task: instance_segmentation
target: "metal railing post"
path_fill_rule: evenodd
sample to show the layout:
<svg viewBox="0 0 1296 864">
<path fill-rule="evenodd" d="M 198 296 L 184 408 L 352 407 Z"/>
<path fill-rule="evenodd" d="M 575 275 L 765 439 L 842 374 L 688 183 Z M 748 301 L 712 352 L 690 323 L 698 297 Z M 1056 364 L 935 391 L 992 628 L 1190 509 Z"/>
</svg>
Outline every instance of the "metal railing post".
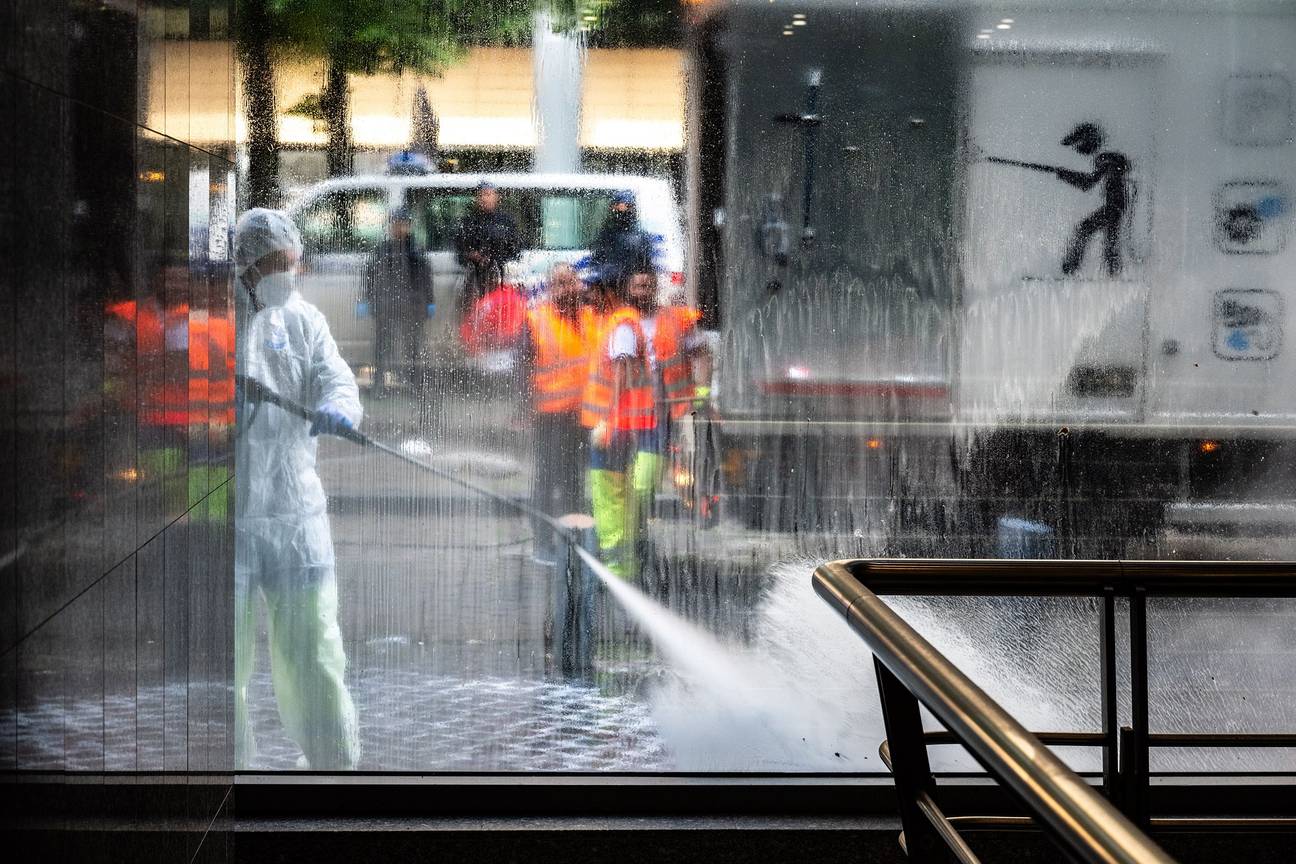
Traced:
<svg viewBox="0 0 1296 864">
<path fill-rule="evenodd" d="M 1119 769 L 1118 686 L 1116 656 L 1116 600 L 1114 587 L 1104 587 L 1099 614 L 1101 710 L 1101 730 L 1104 740 L 1102 748 L 1102 766 L 1103 786 L 1108 799 L 1119 807 L 1121 794 L 1118 783 Z"/>
<path fill-rule="evenodd" d="M 597 578 L 577 552 L 577 545 L 597 556 L 597 547 L 592 518 L 583 514 L 566 514 L 557 521 L 567 534 L 557 535 L 564 551 L 555 565 L 553 585 L 553 654 L 560 673 L 565 679 L 588 680 L 593 676 L 592 649 L 594 606 Z"/>
<path fill-rule="evenodd" d="M 860 635 L 873 652 L 888 739 L 881 751 L 894 776 L 907 854 L 915 861 L 939 860 L 932 844 L 938 839 L 961 863 L 972 864 L 978 859 L 957 830 L 963 825 L 1023 825 L 1021 817 L 947 817 L 931 794 L 937 789 L 924 743 L 930 740 L 957 742 L 1025 806 L 1031 818 L 1074 860 L 1104 864 L 1170 864 L 1171 860 L 1133 820 L 1148 825 L 1148 745 L 1176 746 L 1176 736 L 1149 736 L 1146 600 L 1149 594 L 1217 592 L 1221 564 L 1130 565 L 1125 562 L 1019 561 L 934 561 L 900 560 L 826 562 L 814 571 L 813 588 Z M 1104 669 L 1103 733 L 1048 733 L 1042 738 L 1027 730 L 878 597 L 877 591 L 895 594 L 1089 595 L 1102 597 Z M 1115 597 L 1131 597 L 1131 652 L 1135 726 L 1119 731 L 1116 752 L 1112 753 L 1112 729 L 1116 722 Z M 1295 580 L 1291 565 L 1231 565 L 1226 591 L 1291 597 Z M 1053 753 L 1049 744 L 1102 746 L 1108 786 L 1119 788 L 1128 816 Z M 922 731 L 920 704 L 948 729 L 948 734 L 928 735 Z M 1267 736 L 1263 746 L 1285 746 L 1290 736 Z M 1201 736 L 1178 736 L 1195 743 Z"/>
<path fill-rule="evenodd" d="M 909 860 L 923 864 L 948 861 L 947 848 L 917 804 L 921 793 L 933 795 L 935 788 L 924 737 L 919 702 L 911 692 L 875 657 L 874 662 L 894 780 L 899 804 L 904 848 Z"/>
<path fill-rule="evenodd" d="M 1146 828 L 1149 820 L 1149 684 L 1147 616 L 1147 591 L 1143 586 L 1136 586 L 1130 596 L 1131 725 L 1127 750 L 1122 755 L 1121 767 L 1123 772 L 1128 772 L 1128 782 L 1125 787 L 1130 797 L 1123 802 L 1127 817 L 1138 826 Z"/>
</svg>

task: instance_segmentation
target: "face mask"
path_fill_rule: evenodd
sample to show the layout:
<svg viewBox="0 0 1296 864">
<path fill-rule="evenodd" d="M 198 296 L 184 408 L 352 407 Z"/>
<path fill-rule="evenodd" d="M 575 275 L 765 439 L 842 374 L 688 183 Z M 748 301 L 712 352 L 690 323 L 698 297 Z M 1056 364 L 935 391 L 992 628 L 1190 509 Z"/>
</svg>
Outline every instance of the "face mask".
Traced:
<svg viewBox="0 0 1296 864">
<path fill-rule="evenodd" d="M 279 272 L 261 277 L 255 286 L 256 297 L 263 307 L 274 307 L 284 305 L 288 300 L 295 287 L 295 274 L 291 272 Z"/>
</svg>

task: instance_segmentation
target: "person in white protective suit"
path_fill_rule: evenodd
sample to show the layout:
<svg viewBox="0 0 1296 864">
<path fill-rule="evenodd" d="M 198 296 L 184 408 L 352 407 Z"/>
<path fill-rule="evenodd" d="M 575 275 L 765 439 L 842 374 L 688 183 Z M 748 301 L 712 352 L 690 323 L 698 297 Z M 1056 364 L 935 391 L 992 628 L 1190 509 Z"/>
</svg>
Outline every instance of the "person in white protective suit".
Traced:
<svg viewBox="0 0 1296 864">
<path fill-rule="evenodd" d="M 255 397 L 255 387 L 240 387 L 236 455 L 236 624 L 235 668 L 236 762 L 245 768 L 255 756 L 255 742 L 247 714 L 247 690 L 256 659 L 255 595 L 261 594 L 267 611 L 273 685 L 283 726 L 304 753 L 298 766 L 321 770 L 354 769 L 360 754 L 355 706 L 344 682 L 346 659 L 337 617 L 338 593 L 325 493 L 316 470 L 316 435 L 356 428 L 363 414 L 354 374 L 340 356 L 323 314 L 295 290 L 295 274 L 302 250 L 299 232 L 287 213 L 259 208 L 246 211 L 236 225 L 234 247 L 240 305 L 237 371 L 280 396 L 316 410 L 314 424 Z"/>
</svg>

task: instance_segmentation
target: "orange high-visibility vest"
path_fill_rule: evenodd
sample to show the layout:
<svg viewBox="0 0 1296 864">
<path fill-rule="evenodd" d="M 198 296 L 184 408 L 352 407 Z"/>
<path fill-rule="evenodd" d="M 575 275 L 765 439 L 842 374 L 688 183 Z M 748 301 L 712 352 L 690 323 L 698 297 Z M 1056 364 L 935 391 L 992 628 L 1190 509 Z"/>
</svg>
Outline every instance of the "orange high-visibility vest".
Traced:
<svg viewBox="0 0 1296 864">
<path fill-rule="evenodd" d="M 589 359 L 592 346 L 589 339 L 596 331 L 593 311 L 582 307 L 578 320 L 574 322 L 560 314 L 549 302 L 527 311 L 535 353 L 533 380 L 537 411 L 544 413 L 574 412 L 581 406 L 590 365 Z"/>
<path fill-rule="evenodd" d="M 684 339 L 692 330 L 702 315 L 699 311 L 689 307 L 670 306 L 659 309 L 656 318 L 656 328 L 653 341 L 659 372 L 662 377 L 664 398 L 668 400 L 683 400 L 693 396 L 695 390 L 689 358 L 683 347 Z M 687 401 L 668 402 L 670 414 L 673 419 L 681 418 L 690 411 L 691 403 Z"/>
<path fill-rule="evenodd" d="M 149 426 L 183 427 L 209 423 L 231 426 L 235 421 L 235 323 L 228 315 L 212 313 L 195 315 L 187 302 L 163 308 L 154 302 L 137 303 L 131 300 L 106 305 L 106 313 L 133 327 L 136 351 L 146 371 L 131 398 L 131 409 L 140 411 L 141 422 Z M 167 328 L 186 331 L 185 344 L 189 377 L 184 385 L 163 374 L 167 352 L 179 353 L 167 346 Z"/>
<path fill-rule="evenodd" d="M 624 306 L 614 311 L 603 320 L 591 359 L 588 380 L 585 387 L 581 416 L 583 427 L 592 428 L 605 421 L 614 429 L 631 431 L 653 429 L 656 424 L 656 419 L 652 380 L 646 353 L 646 339 L 641 326 L 639 313 Z M 608 356 L 607 343 L 613 333 L 622 323 L 632 326 L 639 350 L 631 365 L 629 374 L 616 405 L 612 405 L 612 392 L 615 379 L 615 364 Z"/>
</svg>

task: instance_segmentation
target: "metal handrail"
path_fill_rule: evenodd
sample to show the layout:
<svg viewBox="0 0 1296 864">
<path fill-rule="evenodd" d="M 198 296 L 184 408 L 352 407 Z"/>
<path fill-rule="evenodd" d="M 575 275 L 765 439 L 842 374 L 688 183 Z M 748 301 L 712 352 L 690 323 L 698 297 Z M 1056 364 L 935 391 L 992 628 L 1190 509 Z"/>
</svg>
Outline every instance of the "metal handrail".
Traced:
<svg viewBox="0 0 1296 864">
<path fill-rule="evenodd" d="M 1296 597 L 1296 562 L 1191 562 L 1091 560 L 896 559 L 839 561 L 826 566 L 836 568 L 880 595 L 1081 596 L 1099 596 L 1109 588 L 1124 596 L 1139 588 L 1151 596 Z"/>
<path fill-rule="evenodd" d="M 1285 733 L 1150 733 L 1148 708 L 1147 597 L 1296 597 L 1296 562 L 1194 562 L 923 560 L 844 560 L 823 565 L 814 574 L 814 589 L 841 613 L 873 649 L 888 738 L 880 752 L 894 775 L 901 802 L 902 842 L 912 859 L 943 860 L 946 852 L 935 847 L 939 840 L 961 861 L 976 860 L 964 842 L 950 843 L 958 825 L 1021 824 L 1022 817 L 945 817 L 935 803 L 935 785 L 926 750 L 929 743 L 960 743 L 1025 803 L 1041 825 L 1082 861 L 1169 861 L 1135 826 L 1171 828 L 1180 822 L 1193 827 L 1223 826 L 1238 819 L 1152 819 L 1149 814 L 1150 748 L 1191 746 L 1282 747 L 1296 743 L 1296 735 Z M 1102 732 L 1048 732 L 1035 735 L 1024 729 L 879 599 L 877 594 L 1016 596 L 1098 596 L 1102 709 Z M 1101 797 L 1047 750 L 1045 743 L 1102 747 L 1104 789 L 1111 803 Z M 1116 597 L 1128 598 L 1131 725 L 1117 729 Z M 919 700 L 949 728 L 950 732 L 923 732 L 918 706 Z M 1129 828 L 1151 849 L 1122 847 Z M 1279 818 L 1266 820 L 1289 829 L 1294 820 Z M 1267 821 L 1241 820 L 1252 826 Z"/>
<path fill-rule="evenodd" d="M 986 770 L 1013 791 L 1060 844 L 1082 860 L 1096 862 L 1171 862 L 1170 858 L 1117 809 L 1093 789 L 856 578 L 842 561 L 819 566 L 813 580 L 815 590 L 842 614 L 875 654 L 892 758 L 903 749 L 915 764 L 894 766 L 898 785 L 914 785 L 912 797 L 901 789 L 901 806 L 906 852 L 914 858 L 934 857 L 932 838 L 945 841 L 953 826 L 933 805 L 931 775 L 916 707 L 906 711 L 895 684 L 901 684 L 909 699 L 916 698 L 951 731 Z M 917 730 L 910 729 L 900 742 L 902 719 L 917 720 Z M 954 852 L 960 860 L 969 860 L 964 848 Z M 918 816 L 931 825 L 934 837 L 920 823 Z"/>
</svg>

